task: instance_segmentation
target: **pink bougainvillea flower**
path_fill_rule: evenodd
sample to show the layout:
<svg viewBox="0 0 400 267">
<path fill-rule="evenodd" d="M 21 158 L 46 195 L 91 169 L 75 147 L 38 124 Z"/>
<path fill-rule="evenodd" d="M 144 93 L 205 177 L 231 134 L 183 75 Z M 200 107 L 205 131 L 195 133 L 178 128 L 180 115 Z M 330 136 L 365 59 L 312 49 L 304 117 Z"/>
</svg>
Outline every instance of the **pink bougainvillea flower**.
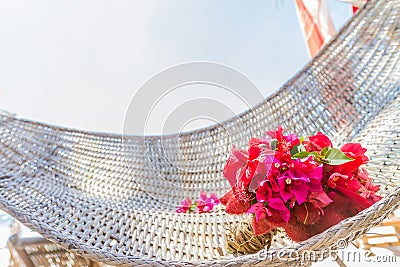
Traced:
<svg viewBox="0 0 400 267">
<path fill-rule="evenodd" d="M 282 166 L 283 168 L 282 162 L 275 157 L 275 155 L 267 155 L 264 161 L 265 168 L 267 169 L 267 174 L 264 180 L 268 180 L 271 186 L 272 191 L 277 192 L 279 192 L 279 186 L 277 181 L 277 177 L 281 174 Z"/>
<path fill-rule="evenodd" d="M 214 206 L 220 203 L 220 201 L 217 196 L 213 193 L 210 194 L 210 197 L 207 197 L 207 193 L 203 191 L 200 193 L 200 197 L 199 197 L 196 202 L 197 208 L 197 212 L 199 213 L 210 212 L 213 210 Z"/>
<path fill-rule="evenodd" d="M 254 214 L 255 214 L 256 221 L 258 221 L 262 219 L 265 219 L 268 213 L 268 216 L 270 216 L 272 215 L 271 211 L 270 211 L 263 205 L 265 204 L 261 202 L 257 202 L 251 206 L 247 212 L 247 213 Z"/>
<path fill-rule="evenodd" d="M 189 198 L 184 199 L 181 203 L 181 204 L 176 210 L 177 213 L 185 213 L 193 211 L 192 204 L 193 206 L 192 200 Z"/>
<path fill-rule="evenodd" d="M 282 199 L 278 197 L 273 197 L 268 200 L 267 204 L 269 208 L 274 210 L 278 212 L 281 218 L 286 222 L 288 222 L 290 218 L 290 211 L 285 205 Z"/>
<path fill-rule="evenodd" d="M 215 193 L 210 193 L 210 195 L 208 198 L 206 192 L 202 191 L 200 194 L 200 196 L 197 201 L 211 204 L 215 205 L 220 203 L 219 199 L 218 198 Z"/>
<path fill-rule="evenodd" d="M 282 174 L 278 179 L 280 190 L 281 195 L 283 200 L 287 201 L 293 197 L 294 197 L 299 205 L 305 202 L 310 192 L 322 192 L 323 190 L 321 183 L 322 175 L 322 168 L 319 164 L 312 160 L 312 157 L 308 157 L 308 158 L 304 160 L 298 159 L 294 160 L 289 166 L 287 171 Z"/>
<path fill-rule="evenodd" d="M 200 194 L 200 196 L 197 200 L 193 202 L 191 198 L 187 198 L 182 201 L 181 204 L 176 210 L 177 213 L 201 213 L 210 212 L 213 210 L 214 206 L 220 203 L 220 201 L 218 197 L 213 193 L 210 194 L 210 197 L 207 197 L 207 193 L 203 191 Z"/>
<path fill-rule="evenodd" d="M 290 213 L 289 209 L 285 206 L 284 202 L 278 197 L 271 197 L 273 198 L 269 198 L 267 202 L 258 202 L 252 205 L 248 211 L 246 212 L 255 214 L 256 220 L 257 222 L 266 218 L 274 215 L 276 212 L 280 216 L 282 220 L 286 222 L 289 221 L 290 217 Z"/>
<path fill-rule="evenodd" d="M 304 159 L 296 159 L 291 162 L 293 163 L 289 165 L 290 170 L 297 176 L 309 177 L 310 182 L 309 187 L 310 185 L 309 191 L 312 192 L 318 192 L 323 191 L 322 185 L 321 182 L 323 171 L 323 166 L 315 161 L 311 156 Z"/>
<path fill-rule="evenodd" d="M 308 184 L 310 180 L 306 177 L 296 177 L 294 176 L 289 172 L 284 175 L 278 177 L 278 181 L 280 188 L 280 193 L 282 198 L 285 202 L 287 201 L 293 197 L 295 197 L 296 200 L 298 204 L 301 204 L 307 199 L 309 186 Z"/>
<path fill-rule="evenodd" d="M 209 199 L 215 203 L 213 204 L 220 204 L 219 198 L 218 197 L 215 193 L 211 193 Z"/>
</svg>

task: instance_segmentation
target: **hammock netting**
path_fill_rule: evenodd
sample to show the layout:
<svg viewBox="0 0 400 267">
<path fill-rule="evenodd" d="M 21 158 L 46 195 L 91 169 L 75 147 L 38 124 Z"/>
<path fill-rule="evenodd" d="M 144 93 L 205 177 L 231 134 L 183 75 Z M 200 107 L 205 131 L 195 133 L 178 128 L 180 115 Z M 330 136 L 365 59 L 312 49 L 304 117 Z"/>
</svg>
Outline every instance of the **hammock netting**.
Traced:
<svg viewBox="0 0 400 267">
<path fill-rule="evenodd" d="M 322 131 L 333 138 L 337 145 L 350 141 L 361 142 L 368 150 L 370 161 L 367 168 L 376 183 L 381 185 L 380 193 L 384 198 L 366 210 L 301 243 L 286 243 L 280 246 L 282 250 L 312 250 L 319 254 L 328 248 L 335 249 L 338 240 L 352 241 L 385 218 L 397 207 L 400 197 L 400 82 L 400 52 L 400 0 L 372 0 L 355 15 L 316 57 L 281 88 L 252 109 L 220 124 L 181 134 L 162 136 L 123 136 L 115 134 L 95 133 L 64 128 L 22 119 L 5 113 L 0 115 L 0 207 L 26 225 L 67 250 L 95 260 L 111 264 L 125 264 L 133 266 L 200 266 L 285 265 L 296 262 L 292 259 L 262 258 L 257 255 L 233 255 L 226 252 L 226 231 L 242 220 L 242 216 L 227 215 L 222 208 L 203 214 L 177 214 L 175 208 L 184 198 L 198 196 L 200 191 L 216 192 L 220 197 L 231 188 L 222 173 L 232 143 L 244 149 L 248 141 L 248 131 L 254 136 L 262 136 L 266 130 L 282 125 L 290 132 L 307 135 Z"/>
</svg>

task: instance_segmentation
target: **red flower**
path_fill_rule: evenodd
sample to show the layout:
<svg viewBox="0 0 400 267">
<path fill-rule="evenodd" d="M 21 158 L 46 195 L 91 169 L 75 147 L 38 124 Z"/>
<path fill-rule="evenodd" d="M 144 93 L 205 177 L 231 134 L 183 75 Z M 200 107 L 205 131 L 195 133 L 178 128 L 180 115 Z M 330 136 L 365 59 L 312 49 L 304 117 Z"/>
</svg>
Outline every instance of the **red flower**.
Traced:
<svg viewBox="0 0 400 267">
<path fill-rule="evenodd" d="M 363 168 L 361 168 L 354 172 L 354 175 L 362 185 L 362 186 L 359 190 L 360 195 L 365 198 L 371 198 L 374 202 L 378 201 L 382 198 L 380 197 L 375 195 L 378 190 L 379 190 L 380 186 L 381 185 L 375 185 L 372 183 L 372 179 L 368 177 L 368 171 Z"/>
<path fill-rule="evenodd" d="M 371 199 L 366 199 L 358 194 L 358 193 L 348 189 L 344 187 L 339 186 L 337 189 L 336 193 L 340 196 L 341 194 L 347 201 L 347 203 L 345 207 L 341 206 L 338 206 L 337 209 L 343 211 L 343 214 L 346 215 L 345 218 L 353 216 L 359 212 L 369 207 L 373 204 L 376 203 Z"/>
<path fill-rule="evenodd" d="M 256 192 L 256 197 L 257 201 L 262 202 L 266 202 L 271 198 L 273 193 L 272 188 L 269 181 L 267 180 L 263 180 L 265 181 L 260 182 L 259 186 Z"/>
<path fill-rule="evenodd" d="M 290 150 L 295 146 L 301 143 L 300 142 L 300 141 L 296 134 L 283 135 L 284 130 L 282 126 L 278 126 L 277 130 L 269 131 L 265 133 L 270 136 L 272 139 L 276 139 L 277 143 L 277 147 L 275 149 L 275 158 L 282 162 L 290 162 L 291 160 Z"/>
<path fill-rule="evenodd" d="M 269 166 L 265 164 L 265 158 L 275 153 L 267 147 L 269 147 L 268 141 L 265 139 L 252 138 L 248 145 L 248 151 L 249 155 L 247 163 L 246 174 L 246 184 L 249 190 L 254 191 L 258 188 L 259 182 L 265 179 Z"/>
<path fill-rule="evenodd" d="M 245 201 L 241 199 L 237 196 L 234 194 L 238 191 L 237 190 L 235 186 L 233 189 L 220 198 L 220 202 L 224 205 L 226 206 L 226 212 L 230 214 L 242 214 L 246 212 L 250 207 L 251 205 L 251 201 L 247 200 L 248 201 Z"/>
<path fill-rule="evenodd" d="M 315 151 L 316 152 L 320 152 L 323 148 L 328 147 L 332 147 L 332 143 L 330 139 L 327 136 L 320 132 L 319 131 L 316 135 L 312 136 L 309 137 L 308 140 L 303 141 L 303 145 L 304 145 L 307 151 L 311 152 Z"/>
<path fill-rule="evenodd" d="M 362 186 L 360 182 L 351 175 L 346 175 L 338 173 L 334 173 L 329 177 L 328 182 L 328 186 L 333 189 L 343 188 L 343 187 L 348 189 L 354 192 L 357 192 Z"/>
<path fill-rule="evenodd" d="M 277 197 L 273 197 L 268 200 L 267 204 L 271 211 L 272 210 L 273 210 L 277 212 L 282 220 L 286 222 L 289 221 L 290 216 L 290 212 L 288 208 L 285 205 L 281 198 Z"/>
<path fill-rule="evenodd" d="M 228 180 L 232 188 L 237 186 L 240 180 L 245 172 L 245 169 L 247 165 L 248 156 L 246 152 L 238 149 L 237 150 L 235 146 L 232 146 L 231 152 L 224 168 L 223 173 L 224 177 Z"/>
<path fill-rule="evenodd" d="M 267 171 L 264 162 L 267 155 L 273 153 L 266 145 L 266 141 L 260 139 L 254 138 L 250 140 L 249 145 L 248 152 L 236 149 L 235 145 L 232 148 L 231 153 L 224 168 L 223 175 L 229 182 L 232 188 L 236 187 L 237 190 L 236 195 L 242 200 L 249 200 L 251 197 L 248 189 L 254 190 L 258 187 L 258 183 L 265 178 Z"/>
<path fill-rule="evenodd" d="M 359 189 L 360 196 L 361 196 L 366 199 L 372 199 L 372 201 L 376 202 L 380 200 L 381 198 L 381 197 L 376 195 L 375 193 L 379 190 L 380 186 L 378 185 L 373 185 L 371 181 L 368 181 L 366 184 Z"/>
<path fill-rule="evenodd" d="M 367 163 L 369 159 L 368 158 L 364 153 L 368 150 L 364 148 L 358 143 L 349 143 L 342 146 L 341 151 L 349 157 L 354 159 L 354 160 L 341 165 L 335 166 L 333 168 L 333 172 L 335 172 L 347 175 L 355 171 L 360 168 L 360 166 Z"/>
<path fill-rule="evenodd" d="M 352 174 L 346 175 L 338 173 L 334 173 L 329 177 L 327 186 L 331 188 L 336 192 L 339 193 L 347 198 L 349 207 L 352 211 L 347 217 L 352 216 L 364 209 L 370 206 L 381 199 L 381 197 L 376 195 L 376 193 L 379 189 L 379 185 L 374 185 L 368 175 L 367 171 L 364 169 L 356 169 Z"/>
<path fill-rule="evenodd" d="M 313 205 L 313 206 L 321 211 L 322 215 L 324 215 L 324 213 L 323 208 L 327 206 L 333 202 L 326 193 L 325 191 L 320 191 L 322 192 L 310 192 L 309 197 L 308 195 L 307 203 L 309 203 Z"/>
<path fill-rule="evenodd" d="M 224 168 L 223 175 L 229 182 L 233 190 L 222 198 L 220 202 L 227 206 L 226 211 L 227 213 L 240 214 L 246 212 L 250 205 L 251 200 L 255 197 L 253 192 L 258 186 L 259 182 L 265 178 L 267 173 L 264 161 L 268 154 L 274 153 L 267 147 L 267 141 L 260 139 L 254 138 L 250 140 L 248 151 L 237 150 L 235 146 L 232 147 L 231 153 Z"/>
</svg>

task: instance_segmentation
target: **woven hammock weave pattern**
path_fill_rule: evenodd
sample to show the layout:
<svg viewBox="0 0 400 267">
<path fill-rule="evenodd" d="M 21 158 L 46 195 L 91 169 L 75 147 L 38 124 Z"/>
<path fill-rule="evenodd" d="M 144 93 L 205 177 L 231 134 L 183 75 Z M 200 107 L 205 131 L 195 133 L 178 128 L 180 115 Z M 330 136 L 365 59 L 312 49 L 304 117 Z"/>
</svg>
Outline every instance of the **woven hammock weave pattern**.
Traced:
<svg viewBox="0 0 400 267">
<path fill-rule="evenodd" d="M 267 130 L 281 124 L 289 131 L 306 136 L 322 130 L 338 144 L 347 141 L 359 141 L 367 148 L 370 161 L 367 168 L 376 183 L 381 185 L 382 200 L 363 212 L 300 244 L 285 244 L 282 249 L 313 250 L 320 252 L 327 248 L 335 248 L 338 239 L 349 241 L 360 236 L 383 219 L 398 206 L 400 198 L 400 63 L 400 0 L 372 0 L 350 20 L 331 42 L 303 69 L 274 94 L 249 111 L 218 125 L 178 135 L 141 137 L 94 133 L 58 127 L 21 119 L 0 113 L 0 207 L 31 228 L 68 250 L 89 258 L 111 264 L 125 264 L 133 266 L 241 266 L 270 264 L 274 266 L 287 265 L 292 260 L 260 259 L 257 254 L 234 257 L 225 251 L 227 229 L 242 220 L 241 216 L 226 215 L 222 208 L 203 214 L 176 214 L 175 207 L 182 199 L 199 195 L 200 191 L 212 191 L 221 196 L 231 188 L 221 173 L 232 143 L 240 147 L 246 146 L 249 131 L 252 136 L 260 136 Z"/>
</svg>

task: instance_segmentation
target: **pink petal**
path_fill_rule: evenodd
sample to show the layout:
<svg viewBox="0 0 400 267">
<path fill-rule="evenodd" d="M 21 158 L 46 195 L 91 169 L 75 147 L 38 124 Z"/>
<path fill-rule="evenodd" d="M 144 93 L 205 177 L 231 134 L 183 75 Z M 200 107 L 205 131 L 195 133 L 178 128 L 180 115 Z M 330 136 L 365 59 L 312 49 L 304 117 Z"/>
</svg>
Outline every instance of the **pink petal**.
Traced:
<svg viewBox="0 0 400 267">
<path fill-rule="evenodd" d="M 332 147 L 332 143 L 330 139 L 327 136 L 320 132 L 319 131 L 316 135 L 309 137 L 309 139 L 311 143 L 315 148 L 318 151 L 328 146 L 331 147 Z"/>
<path fill-rule="evenodd" d="M 206 201 L 207 199 L 207 193 L 203 191 L 201 191 L 200 194 L 200 199 Z"/>
<path fill-rule="evenodd" d="M 319 192 L 324 190 L 323 189 L 321 182 L 321 179 L 319 178 L 310 178 L 309 191 L 315 192 Z"/>
<path fill-rule="evenodd" d="M 268 202 L 269 207 L 274 208 L 272 209 L 278 210 L 280 215 L 284 221 L 288 222 L 290 218 L 290 213 L 289 209 L 285 206 L 284 202 L 279 198 L 271 198 Z"/>
<path fill-rule="evenodd" d="M 270 207 L 277 210 L 283 210 L 287 209 L 283 201 L 282 200 L 282 199 L 276 197 L 274 198 L 270 198 L 267 203 L 269 207 Z"/>
<path fill-rule="evenodd" d="M 309 177 L 322 179 L 323 167 L 322 165 L 308 172 L 306 172 L 306 175 Z"/>
<path fill-rule="evenodd" d="M 263 203 L 259 202 L 254 204 L 253 204 L 247 212 L 248 213 L 254 213 L 256 217 L 256 221 L 258 221 L 266 218 L 266 211 L 267 211 Z"/>
<path fill-rule="evenodd" d="M 316 207 L 322 208 L 332 203 L 332 201 L 327 194 L 323 191 L 321 192 L 311 192 L 309 195 L 309 202 L 310 202 L 317 205 L 318 206 L 313 205 Z"/>
<path fill-rule="evenodd" d="M 280 194 L 282 198 L 285 202 L 291 198 L 292 198 L 293 194 L 286 189 L 286 183 L 285 181 L 288 177 L 290 180 L 290 177 L 286 176 L 282 176 L 278 177 L 279 188 Z"/>
<path fill-rule="evenodd" d="M 297 201 L 299 205 L 300 205 L 305 202 L 306 198 L 307 200 L 308 192 L 308 186 L 305 184 L 302 184 L 298 185 L 294 185 L 291 191 L 292 194 L 295 195 Z"/>
</svg>

